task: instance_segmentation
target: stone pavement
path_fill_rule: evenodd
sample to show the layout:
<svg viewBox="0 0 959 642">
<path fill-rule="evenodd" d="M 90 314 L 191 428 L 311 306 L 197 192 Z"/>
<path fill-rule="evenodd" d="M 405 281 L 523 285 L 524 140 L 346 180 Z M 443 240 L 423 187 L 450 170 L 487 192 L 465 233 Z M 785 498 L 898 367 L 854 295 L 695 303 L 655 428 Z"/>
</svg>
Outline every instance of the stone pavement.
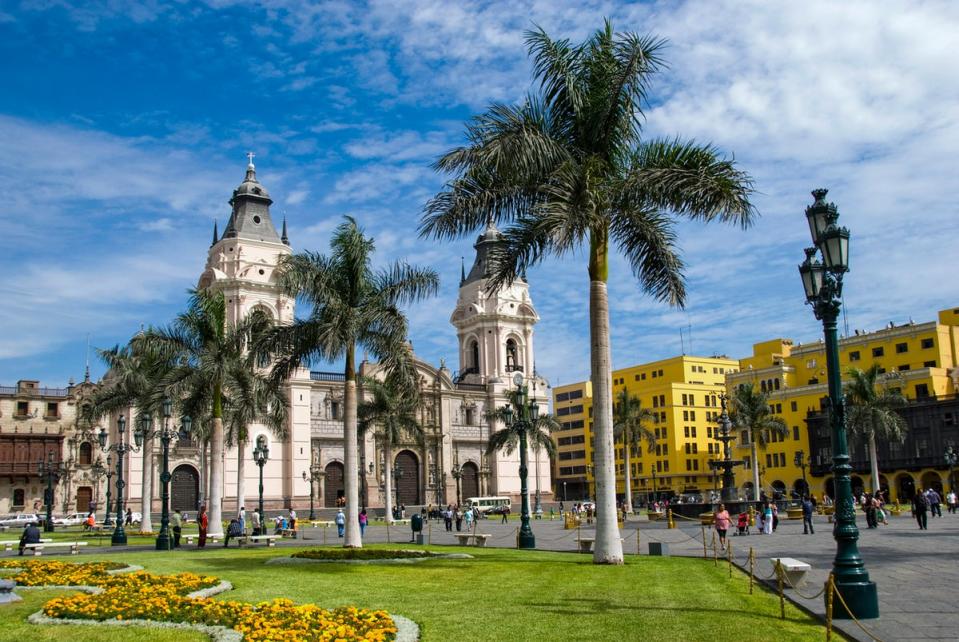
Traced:
<svg viewBox="0 0 959 642">
<path fill-rule="evenodd" d="M 880 618 L 862 622 L 881 642 L 932 640 L 959 640 L 959 615 L 951 594 L 959 585 L 959 515 L 944 514 L 943 518 L 930 519 L 928 531 L 919 531 L 914 520 L 905 512 L 877 530 L 866 530 L 864 517 L 859 515 L 860 538 L 859 547 L 871 579 L 877 583 L 880 601 Z M 801 521 L 782 520 L 776 534 L 770 535 L 730 536 L 737 565 L 744 566 L 750 546 L 754 549 L 757 561 L 756 574 L 761 577 L 770 576 L 773 570 L 769 557 L 792 557 L 811 564 L 812 570 L 800 592 L 809 595 L 819 592 L 828 576 L 835 550 L 831 527 L 825 517 L 816 517 L 816 535 L 803 535 Z M 650 541 L 668 542 L 671 555 L 702 557 L 703 553 L 702 530 L 698 522 L 677 520 L 677 529 L 667 529 L 665 522 L 649 522 L 643 518 L 632 518 L 623 531 L 625 554 L 637 554 L 646 555 Z M 577 551 L 577 536 L 592 537 L 595 529 L 585 525 L 579 530 L 564 530 L 561 520 L 551 521 L 547 519 L 532 521 L 538 550 Z M 490 534 L 489 547 L 515 547 L 519 521 L 515 518 L 502 525 L 499 519 L 481 520 L 475 532 Z M 386 527 L 378 523 L 368 528 L 364 542 L 409 544 L 412 531 L 406 526 Z M 337 544 L 336 528 L 313 528 L 307 525 L 297 540 L 282 540 L 277 548 L 307 544 Z M 434 545 L 457 545 L 455 533 L 445 533 L 442 521 L 431 521 L 424 531 L 425 540 Z M 803 608 L 822 617 L 825 610 L 823 599 L 805 600 L 788 588 L 785 595 Z M 144 546 L 112 547 L 87 546 L 80 555 L 97 555 L 129 551 L 146 552 L 154 549 Z M 858 640 L 873 640 L 851 621 L 836 621 L 836 627 L 849 637 Z M 193 546 L 178 550 L 174 554 L 197 554 Z M 707 543 L 711 541 L 712 533 L 707 527 L 705 531 Z M 213 544 L 208 550 L 216 550 L 223 545 Z M 0 557 L 17 556 L 16 550 Z"/>
</svg>

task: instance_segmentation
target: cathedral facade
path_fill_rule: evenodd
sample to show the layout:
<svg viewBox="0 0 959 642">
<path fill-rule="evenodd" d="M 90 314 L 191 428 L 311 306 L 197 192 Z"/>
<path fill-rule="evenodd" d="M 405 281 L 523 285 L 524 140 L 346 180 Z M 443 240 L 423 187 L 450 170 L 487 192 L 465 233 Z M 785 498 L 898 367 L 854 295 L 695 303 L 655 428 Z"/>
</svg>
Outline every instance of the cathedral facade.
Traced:
<svg viewBox="0 0 959 642">
<path fill-rule="evenodd" d="M 545 408 L 548 402 L 547 384 L 534 370 L 533 328 L 538 319 L 525 279 L 492 291 L 486 287 L 489 248 L 501 235 L 491 222 L 475 242 L 476 255 L 470 271 L 461 270 L 459 298 L 450 318 L 458 337 L 458 369 L 452 372 L 442 360 L 437 366 L 415 358 L 421 386 L 421 402 L 418 412 L 424 440 L 396 443 L 387 454 L 375 430 L 369 431 L 359 442 L 360 503 L 375 510 L 384 506 L 386 456 L 392 461 L 394 501 L 407 506 L 451 504 L 471 497 L 497 495 L 519 500 L 519 452 L 486 454 L 489 435 L 504 426 L 489 418 L 490 411 L 505 404 L 514 376 L 521 372 L 532 396 Z M 343 373 L 302 370 L 288 381 L 290 405 L 288 437 L 280 441 L 263 426 L 251 426 L 249 443 L 227 446 L 224 464 L 224 515 L 230 515 L 240 504 L 255 505 L 260 472 L 252 457 L 253 444 L 265 439 L 271 456 L 262 469 L 266 509 L 307 508 L 312 501 L 316 507 L 334 507 L 344 494 L 343 414 Z M 275 272 L 281 259 L 291 253 L 285 219 L 279 234 L 271 216 L 269 191 L 258 181 L 252 159 L 243 181 L 232 194 L 230 220 L 221 235 L 214 225 L 214 237 L 197 287 L 224 291 L 230 321 L 234 322 L 258 308 L 280 323 L 289 323 L 294 319 L 295 302 L 278 289 Z M 192 512 L 209 497 L 209 480 L 201 444 L 184 439 L 170 449 L 171 507 Z M 531 496 L 538 491 L 544 499 L 552 499 L 549 456 L 543 451 L 531 451 L 528 482 Z M 133 454 L 127 464 L 129 503 L 136 511 L 142 501 L 143 456 Z M 159 451 L 157 447 L 151 506 L 159 511 Z M 381 376 L 379 365 L 364 361 L 359 367 L 361 376 Z M 238 500 L 238 473 L 241 469 L 245 488 Z"/>
</svg>

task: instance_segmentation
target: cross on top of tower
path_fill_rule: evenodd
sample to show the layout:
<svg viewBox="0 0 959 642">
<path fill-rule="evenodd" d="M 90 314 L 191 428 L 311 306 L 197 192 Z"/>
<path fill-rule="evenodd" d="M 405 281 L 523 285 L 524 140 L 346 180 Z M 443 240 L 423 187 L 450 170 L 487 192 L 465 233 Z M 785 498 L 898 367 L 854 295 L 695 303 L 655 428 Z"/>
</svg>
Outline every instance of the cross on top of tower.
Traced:
<svg viewBox="0 0 959 642">
<path fill-rule="evenodd" d="M 249 168 L 253 168 L 254 167 L 253 158 L 255 157 L 255 153 L 251 151 L 250 151 L 246 154 L 248 158 L 248 164 Z"/>
</svg>

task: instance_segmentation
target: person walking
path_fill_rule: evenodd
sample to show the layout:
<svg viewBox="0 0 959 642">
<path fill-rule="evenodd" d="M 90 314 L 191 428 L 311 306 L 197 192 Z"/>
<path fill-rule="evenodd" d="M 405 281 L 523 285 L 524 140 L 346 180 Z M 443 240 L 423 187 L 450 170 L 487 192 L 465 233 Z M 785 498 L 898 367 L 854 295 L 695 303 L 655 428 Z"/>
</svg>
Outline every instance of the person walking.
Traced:
<svg viewBox="0 0 959 642">
<path fill-rule="evenodd" d="M 457 532 L 461 532 L 462 528 L 463 518 L 464 520 L 464 513 L 458 505 L 455 510 L 455 523 Z"/>
<path fill-rule="evenodd" d="M 473 510 L 472 506 L 466 509 L 464 517 L 466 522 L 466 526 L 467 530 L 470 530 L 474 517 Z"/>
<path fill-rule="evenodd" d="M 942 500 L 940 495 L 934 488 L 930 488 L 927 495 L 930 507 L 930 514 L 934 517 L 942 517 L 941 508 L 941 502 Z"/>
<path fill-rule="evenodd" d="M 173 548 L 179 548 L 182 531 L 182 527 L 183 519 L 181 510 L 174 511 L 172 518 Z"/>
<path fill-rule="evenodd" d="M 297 514 L 293 508 L 289 508 L 289 514 L 288 519 L 289 529 L 295 531 L 296 529 Z"/>
<path fill-rule="evenodd" d="M 246 533 L 246 514 L 245 507 L 241 506 L 238 512 L 237 519 L 240 525 L 241 532 L 244 534 Z"/>
<path fill-rule="evenodd" d="M 254 536 L 261 535 L 261 517 L 259 513 L 258 509 L 253 509 L 251 516 L 251 520 L 252 532 Z"/>
<path fill-rule="evenodd" d="M 956 514 L 957 510 L 957 495 L 955 490 L 951 490 L 946 496 L 947 510 L 949 513 Z"/>
<path fill-rule="evenodd" d="M 809 497 L 805 496 L 802 502 L 802 510 L 804 534 L 814 534 L 813 519 L 814 507 L 813 503 Z"/>
<path fill-rule="evenodd" d="M 128 507 L 126 511 L 125 522 L 125 526 L 129 526 L 132 525 L 133 521 L 132 515 L 132 511 L 133 510 Z"/>
<path fill-rule="evenodd" d="M 197 548 L 204 548 L 206 543 L 208 524 L 208 517 L 206 507 L 205 505 L 200 507 L 200 511 L 197 517 L 198 528 L 199 530 L 198 543 Z"/>
<path fill-rule="evenodd" d="M 502 515 L 501 523 L 504 524 L 508 523 L 508 519 L 510 512 L 510 506 L 505 506 Z"/>
<path fill-rule="evenodd" d="M 871 529 L 878 528 L 876 509 L 873 498 L 870 494 L 865 494 L 863 501 L 863 508 L 866 516 L 867 528 Z"/>
<path fill-rule="evenodd" d="M 358 518 L 361 535 L 361 539 L 365 533 L 365 529 L 368 523 L 368 517 L 367 512 L 365 508 L 363 508 L 360 513 Z"/>
<path fill-rule="evenodd" d="M 765 534 L 770 535 L 773 533 L 773 517 L 774 515 L 772 505 L 767 501 L 764 507 L 763 514 L 763 525 Z"/>
<path fill-rule="evenodd" d="M 928 501 L 925 495 L 920 489 L 914 496 L 912 502 L 912 511 L 918 523 L 920 530 L 927 530 L 927 521 Z"/>
<path fill-rule="evenodd" d="M 345 516 L 342 508 L 339 508 L 334 520 L 336 524 L 339 538 L 344 538 L 345 522 Z"/>
<path fill-rule="evenodd" d="M 721 550 L 725 551 L 727 532 L 730 526 L 731 520 L 730 514 L 726 509 L 724 504 L 721 503 L 718 510 L 714 514 L 714 527 L 719 538 Z"/>
<path fill-rule="evenodd" d="M 453 513 L 451 505 L 448 505 L 443 513 L 444 523 L 446 532 L 451 532 L 452 530 Z"/>
</svg>

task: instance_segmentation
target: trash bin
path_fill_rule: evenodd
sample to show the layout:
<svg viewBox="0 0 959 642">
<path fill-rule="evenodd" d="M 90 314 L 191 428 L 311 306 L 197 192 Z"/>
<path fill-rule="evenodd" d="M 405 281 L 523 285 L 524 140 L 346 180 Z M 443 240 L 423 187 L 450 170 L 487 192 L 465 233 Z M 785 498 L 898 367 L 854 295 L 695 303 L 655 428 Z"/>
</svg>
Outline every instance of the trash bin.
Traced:
<svg viewBox="0 0 959 642">
<path fill-rule="evenodd" d="M 412 516 L 410 521 L 412 533 L 411 542 L 414 542 L 418 544 L 423 544 L 423 521 L 422 516 L 418 513 L 414 513 Z"/>
</svg>

